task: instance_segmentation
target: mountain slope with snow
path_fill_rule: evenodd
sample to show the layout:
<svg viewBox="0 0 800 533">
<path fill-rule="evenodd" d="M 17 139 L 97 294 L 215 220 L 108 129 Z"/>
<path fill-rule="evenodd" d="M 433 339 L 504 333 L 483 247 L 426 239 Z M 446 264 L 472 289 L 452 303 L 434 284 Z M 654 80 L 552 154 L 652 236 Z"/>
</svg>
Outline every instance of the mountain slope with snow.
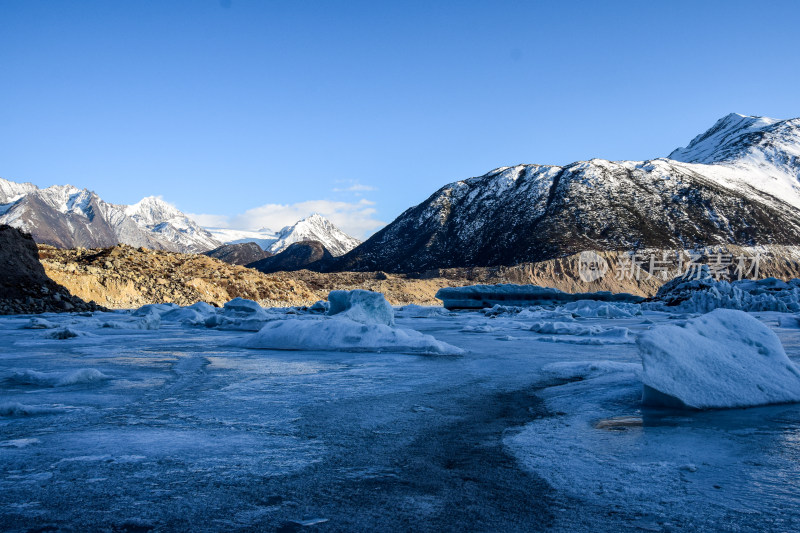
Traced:
<svg viewBox="0 0 800 533">
<path fill-rule="evenodd" d="M 361 241 L 346 234 L 324 217 L 315 213 L 290 226 L 286 226 L 277 232 L 273 232 L 266 228 L 253 231 L 228 229 L 224 228 L 208 228 L 209 232 L 217 239 L 228 244 L 237 244 L 249 242 L 254 242 L 258 244 L 265 250 L 273 254 L 277 254 L 287 249 L 291 244 L 304 241 L 319 241 L 334 257 L 343 255 L 359 245 Z"/>
<path fill-rule="evenodd" d="M 693 139 L 687 147 L 677 149 L 669 155 L 669 159 L 700 166 L 690 166 L 686 168 L 700 172 L 728 187 L 745 191 L 754 190 L 774 196 L 800 209 L 800 118 L 784 120 L 731 114 L 719 120 L 707 131 Z"/>
<path fill-rule="evenodd" d="M 41 189 L 31 184 L 19 184 L 0 178 L 0 224 L 8 224 L 32 234 L 37 242 L 68 248 L 81 247 L 108 247 L 121 243 L 137 246 L 181 252 L 199 252 L 217 247 L 221 244 L 212 235 L 170 204 L 156 197 L 149 197 L 132 206 L 116 205 L 104 201 L 94 192 L 68 185 Z"/>
<path fill-rule="evenodd" d="M 674 151 L 669 159 L 615 162 L 597 159 L 562 166 L 521 165 L 499 168 L 483 176 L 447 184 L 418 206 L 412 208 L 334 264 L 336 270 L 376 270 L 410 272 L 449 267 L 512 265 L 561 257 L 585 250 L 629 250 L 645 248 L 681 249 L 720 244 L 755 245 L 777 244 L 800 245 L 800 119 L 779 120 L 729 115 L 692 141 L 688 147 Z"/>
</svg>

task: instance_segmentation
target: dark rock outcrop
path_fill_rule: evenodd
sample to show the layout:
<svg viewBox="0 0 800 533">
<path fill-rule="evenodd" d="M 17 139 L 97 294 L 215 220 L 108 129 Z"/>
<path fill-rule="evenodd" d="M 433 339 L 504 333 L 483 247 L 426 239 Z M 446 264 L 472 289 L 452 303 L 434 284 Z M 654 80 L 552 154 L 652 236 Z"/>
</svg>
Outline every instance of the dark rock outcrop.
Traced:
<svg viewBox="0 0 800 533">
<path fill-rule="evenodd" d="M 0 315 L 15 314 L 27 314 L 47 312 L 78 312 L 103 310 L 93 302 L 86 302 L 70 294 L 68 290 L 48 278 L 42 265 L 39 260 L 37 246 L 32 237 L 10 226 L 2 225 L 0 229 Z"/>
<path fill-rule="evenodd" d="M 320 271 L 326 270 L 335 258 L 319 241 L 309 241 L 295 242 L 279 254 L 248 264 L 247 266 L 264 273 L 270 273 L 282 271 L 292 271 L 306 269 Z"/>
<path fill-rule="evenodd" d="M 227 244 L 203 253 L 204 255 L 221 260 L 227 263 L 235 265 L 246 265 L 273 256 L 270 252 L 264 250 L 257 244 L 253 242 L 247 242 L 235 244 Z"/>
</svg>

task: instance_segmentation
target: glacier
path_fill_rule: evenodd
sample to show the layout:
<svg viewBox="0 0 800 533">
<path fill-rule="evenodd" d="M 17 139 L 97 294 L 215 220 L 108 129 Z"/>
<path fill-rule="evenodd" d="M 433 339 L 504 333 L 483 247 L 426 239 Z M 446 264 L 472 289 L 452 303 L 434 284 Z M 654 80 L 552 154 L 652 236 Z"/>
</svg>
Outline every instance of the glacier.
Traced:
<svg viewBox="0 0 800 533">
<path fill-rule="evenodd" d="M 267 308 L 239 300 L 226 307 L 158 305 L 127 311 L 0 317 L 0 526 L 9 532 L 68 525 L 76 529 L 228 529 L 291 530 L 305 523 L 337 530 L 405 529 L 411 524 L 423 530 L 479 529 L 484 530 L 681 530 L 796 530 L 800 524 L 800 497 L 793 484 L 800 476 L 796 434 L 800 433 L 800 404 L 782 404 L 740 409 L 694 411 L 641 403 L 646 372 L 636 343 L 580 344 L 541 341 L 546 337 L 589 339 L 610 331 L 661 342 L 665 327 L 690 332 L 697 313 L 666 306 L 651 310 L 646 304 L 625 304 L 626 313 L 594 313 L 589 306 L 560 302 L 499 312 L 408 306 L 394 309 L 395 326 L 359 322 L 302 308 Z M 800 362 L 800 325 L 794 312 L 756 310 L 721 331 L 734 340 L 755 331 L 770 353 L 781 347 L 792 365 Z M 459 349 L 458 353 L 416 352 L 399 343 L 360 351 L 353 333 L 365 328 L 409 330 Z M 243 347 L 266 328 L 285 329 L 287 337 L 274 348 L 297 342 L 296 350 Z M 88 334 L 57 341 L 46 336 L 65 327 Z M 325 325 L 342 330 L 339 347 L 329 340 Z M 256 332 L 229 328 L 230 322 L 250 320 Z M 140 329 L 138 324 L 155 315 L 160 321 L 159 329 Z M 47 328 L 29 330 L 32 318 L 48 321 Z M 768 282 L 761 290 L 782 289 L 780 283 Z"/>
</svg>

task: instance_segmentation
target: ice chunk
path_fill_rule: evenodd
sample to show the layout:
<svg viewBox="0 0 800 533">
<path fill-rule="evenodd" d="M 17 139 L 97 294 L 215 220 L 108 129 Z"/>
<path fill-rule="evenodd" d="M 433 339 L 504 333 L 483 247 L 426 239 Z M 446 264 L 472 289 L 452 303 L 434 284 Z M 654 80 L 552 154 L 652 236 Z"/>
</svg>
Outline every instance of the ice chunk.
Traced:
<svg viewBox="0 0 800 533">
<path fill-rule="evenodd" d="M 329 306 L 327 315 L 346 318 L 364 324 L 380 324 L 391 326 L 395 324 L 393 308 L 381 293 L 357 289 L 349 291 L 339 290 L 331 291 L 328 296 Z"/>
<path fill-rule="evenodd" d="M 154 313 L 160 315 L 179 308 L 178 304 L 170 303 L 163 303 L 161 304 L 149 304 L 142 306 L 131 313 L 132 316 L 142 317 Z"/>
<path fill-rule="evenodd" d="M 628 328 L 620 327 L 613 327 L 607 328 L 597 325 L 588 326 L 574 322 L 557 322 L 537 322 L 530 327 L 530 331 L 545 335 L 553 335 L 548 337 L 538 337 L 537 340 L 548 342 L 561 342 L 573 344 L 599 345 L 606 344 L 628 344 L 636 341 Z"/>
<path fill-rule="evenodd" d="M 382 324 L 366 324 L 337 316 L 336 318 L 278 320 L 268 323 L 257 333 L 241 342 L 240 346 L 248 348 L 287 350 L 319 350 L 380 352 L 385 351 L 406 353 L 462 354 L 461 349 L 414 330 L 397 328 Z"/>
<path fill-rule="evenodd" d="M 67 372 L 40 372 L 29 369 L 18 370 L 14 371 L 5 380 L 9 382 L 26 385 L 34 385 L 48 387 L 52 387 L 67 386 L 79 384 L 94 383 L 110 379 L 109 377 L 98 370 L 93 368 L 85 368 Z"/>
<path fill-rule="evenodd" d="M 588 326 L 579 324 L 576 322 L 536 322 L 530 327 L 530 331 L 543 334 L 566 335 L 595 335 L 601 333 L 604 329 L 600 326 Z"/>
<path fill-rule="evenodd" d="M 622 327 L 613 327 L 611 328 L 603 328 L 598 332 L 585 335 L 560 335 L 537 337 L 538 341 L 563 343 L 583 345 L 598 345 L 621 344 L 633 344 L 636 340 L 628 328 Z"/>
<path fill-rule="evenodd" d="M 496 331 L 496 328 L 488 325 L 476 325 L 472 326 L 468 325 L 461 329 L 460 332 L 481 333 L 491 333 Z"/>
<path fill-rule="evenodd" d="M 68 327 L 62 327 L 64 328 L 56 329 L 51 331 L 46 334 L 46 338 L 54 339 L 59 340 L 64 340 L 79 337 L 85 336 L 89 336 L 89 334 L 85 332 L 75 329 Z"/>
<path fill-rule="evenodd" d="M 446 287 L 439 290 L 436 294 L 436 298 L 442 300 L 446 309 L 477 309 L 491 307 L 495 305 L 514 306 L 551 305 L 580 300 L 589 300 L 623 302 L 640 302 L 644 298 L 624 293 L 613 293 L 606 291 L 590 293 L 566 293 L 557 289 L 532 285 L 499 284 L 495 285 L 477 285 L 461 287 Z"/>
<path fill-rule="evenodd" d="M 720 309 L 687 321 L 683 327 L 672 325 L 658 326 L 641 334 L 637 340 L 643 363 L 644 402 L 650 404 L 697 408 L 728 408 L 800 401 L 800 371 L 788 358 L 777 336 L 764 324 L 742 311 Z"/>
<path fill-rule="evenodd" d="M 148 330 L 155 330 L 160 329 L 161 323 L 161 316 L 158 312 L 151 311 L 143 316 L 138 321 L 133 323 L 133 327 L 137 329 Z"/>
<path fill-rule="evenodd" d="M 576 316 L 587 318 L 627 318 L 641 313 L 639 306 L 637 304 L 625 303 L 616 303 L 612 304 L 607 302 L 588 300 L 581 300 L 565 304 L 560 310 L 568 312 Z"/>
<path fill-rule="evenodd" d="M 328 309 L 328 302 L 320 300 L 316 302 L 308 308 L 308 311 L 312 313 L 326 313 Z"/>
<path fill-rule="evenodd" d="M 403 318 L 425 318 L 441 316 L 447 313 L 443 307 L 435 306 L 422 306 L 414 304 L 410 304 L 400 307 L 395 310 L 395 316 Z"/>
<path fill-rule="evenodd" d="M 189 306 L 179 308 L 171 310 L 161 315 L 161 320 L 169 322 L 178 322 L 189 325 L 197 325 L 205 323 L 208 319 L 216 314 L 216 308 L 204 302 L 198 302 Z"/>
<path fill-rule="evenodd" d="M 237 297 L 224 304 L 224 310 L 240 313 L 255 314 L 261 314 L 264 310 L 257 302 L 239 297 Z"/>
<path fill-rule="evenodd" d="M 638 375 L 641 374 L 641 365 L 634 363 L 627 363 L 611 361 L 588 361 L 566 362 L 559 362 L 547 364 L 542 367 L 542 372 L 557 378 L 567 380 L 588 379 L 620 372 L 630 372 Z"/>
<path fill-rule="evenodd" d="M 681 276 L 670 281 L 660 288 L 653 301 L 642 305 L 646 308 L 665 311 L 706 312 L 719 308 L 736 309 L 746 311 L 763 311 L 796 312 L 800 311 L 800 280 L 793 280 L 786 282 L 773 278 L 758 280 L 743 280 L 730 282 L 722 280 L 716 281 L 710 276 L 707 266 L 705 264 L 698 274 Z"/>
<path fill-rule="evenodd" d="M 54 329 L 58 327 L 57 325 L 49 321 L 42 318 L 35 317 L 30 319 L 29 323 L 25 327 L 25 329 Z"/>
</svg>

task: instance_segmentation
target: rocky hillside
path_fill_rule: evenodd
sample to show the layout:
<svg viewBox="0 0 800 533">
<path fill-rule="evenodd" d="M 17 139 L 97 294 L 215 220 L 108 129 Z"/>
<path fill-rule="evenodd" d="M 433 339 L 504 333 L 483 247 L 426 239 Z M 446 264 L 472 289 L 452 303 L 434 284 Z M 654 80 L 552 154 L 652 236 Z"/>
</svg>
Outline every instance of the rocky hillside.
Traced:
<svg viewBox="0 0 800 533">
<path fill-rule="evenodd" d="M 278 254 L 245 265 L 264 273 L 271 273 L 283 271 L 293 271 L 310 268 L 317 271 L 326 269 L 335 258 L 320 241 L 307 240 L 294 243 Z"/>
<path fill-rule="evenodd" d="M 649 248 L 678 250 L 716 245 L 800 245 L 800 157 L 800 119 L 782 121 L 734 115 L 724 118 L 685 148 L 672 153 L 676 159 L 657 159 L 645 162 L 593 160 L 563 166 L 524 165 L 500 168 L 485 175 L 445 185 L 425 201 L 401 214 L 395 221 L 334 263 L 333 270 L 380 270 L 392 272 L 414 272 L 437 268 L 507 265 L 548 260 L 588 250 L 619 251 Z"/>
<path fill-rule="evenodd" d="M 236 296 L 257 300 L 264 305 L 277 306 L 307 305 L 325 298 L 330 290 L 363 288 L 384 293 L 391 304 L 441 305 L 435 297 L 438 288 L 473 284 L 514 283 L 554 287 L 567 292 L 586 292 L 604 290 L 652 296 L 669 277 L 649 276 L 644 272 L 638 277 L 617 275 L 618 266 L 627 257 L 614 252 L 599 253 L 609 268 L 606 275 L 594 281 L 584 281 L 580 274 L 581 261 L 578 255 L 535 263 L 510 266 L 436 269 L 415 275 L 362 272 L 321 273 L 305 270 L 264 274 L 248 268 L 234 266 L 206 256 L 137 249 L 128 246 L 91 250 L 63 250 L 41 245 L 40 254 L 46 273 L 83 299 L 94 299 L 111 308 L 132 308 L 148 303 L 173 302 L 185 305 L 202 300 L 219 306 Z M 800 248 L 775 248 L 771 251 L 763 249 L 759 277 L 775 276 L 784 280 L 800 276 Z M 751 255 L 755 250 L 732 248 L 729 253 Z"/>
<path fill-rule="evenodd" d="M 74 293 L 98 301 L 111 308 L 131 308 L 149 303 L 172 302 L 182 305 L 203 301 L 220 306 L 232 298 L 239 297 L 260 301 L 267 305 L 298 305 L 318 300 L 317 294 L 309 290 L 304 283 L 287 278 L 269 278 L 251 269 L 226 263 L 204 255 L 184 254 L 119 245 L 111 248 L 99 249 L 76 249 L 66 250 L 40 245 L 40 257 L 48 276 L 71 289 Z"/>
<path fill-rule="evenodd" d="M 236 244 L 227 244 L 203 253 L 204 255 L 221 260 L 227 263 L 235 265 L 246 265 L 273 256 L 270 252 L 264 250 L 257 244 L 253 242 L 247 242 Z"/>
<path fill-rule="evenodd" d="M 68 290 L 49 279 L 38 258 L 37 247 L 31 236 L 7 225 L 0 225 L 0 299 L 0 314 L 23 314 L 48 312 L 93 311 L 100 308 L 92 302 L 88 303 L 70 294 Z"/>
</svg>

